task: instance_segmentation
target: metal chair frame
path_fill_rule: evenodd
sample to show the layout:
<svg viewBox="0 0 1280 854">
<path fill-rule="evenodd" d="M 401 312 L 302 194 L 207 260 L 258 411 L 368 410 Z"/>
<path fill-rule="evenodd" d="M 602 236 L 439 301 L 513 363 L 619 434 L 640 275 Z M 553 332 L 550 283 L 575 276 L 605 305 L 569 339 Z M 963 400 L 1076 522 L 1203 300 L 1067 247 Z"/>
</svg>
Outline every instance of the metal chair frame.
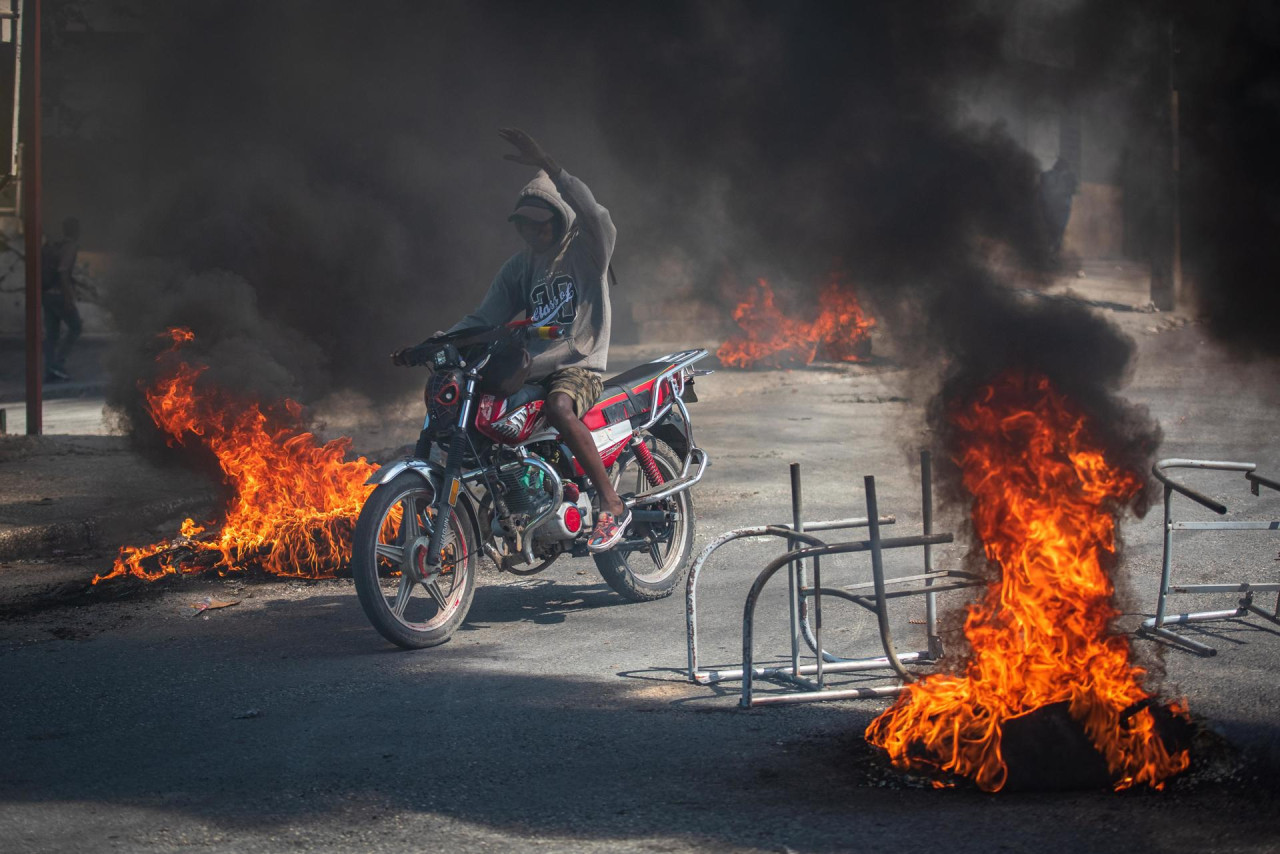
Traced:
<svg viewBox="0 0 1280 854">
<path fill-rule="evenodd" d="M 883 539 L 880 526 L 896 523 L 895 516 L 879 516 L 874 477 L 865 477 L 867 516 L 810 523 L 802 522 L 802 497 L 799 464 L 791 464 L 792 523 L 741 528 L 723 534 L 704 549 L 690 571 L 686 594 L 688 677 L 693 682 L 706 685 L 728 680 L 742 680 L 741 706 L 894 696 L 901 690 L 901 684 L 839 689 L 826 688 L 828 674 L 890 669 L 903 684 L 916 678 L 904 668 L 905 663 L 930 664 L 942 656 L 942 644 L 937 632 L 937 593 L 984 584 L 975 574 L 956 570 L 935 570 L 932 565 L 932 546 L 953 542 L 952 533 L 933 533 L 931 462 L 928 451 L 921 453 L 922 506 L 923 534 Z M 768 536 L 786 538 L 788 551 L 765 566 L 757 576 L 747 596 L 743 615 L 743 659 L 740 668 L 702 669 L 699 665 L 697 626 L 697 582 L 710 557 L 730 541 Z M 856 604 L 876 614 L 883 656 L 842 658 L 822 648 L 822 599 L 827 595 Z M 754 616 L 758 598 L 769 580 L 785 566 L 787 573 L 791 652 L 789 664 L 773 667 L 755 667 L 753 646 Z M 888 600 L 911 596 L 924 596 L 927 649 L 898 654 L 889 623 Z M 872 581 L 839 587 L 824 587 L 822 581 L 821 557 L 862 552 L 871 553 Z M 923 548 L 923 573 L 889 578 L 884 575 L 883 552 L 890 549 Z M 867 540 L 827 544 L 813 533 L 867 527 Z M 795 685 L 796 691 L 758 695 L 754 691 L 754 679 L 771 679 Z M 813 664 L 802 664 L 801 640 L 815 658 Z M 807 583 L 805 561 L 813 563 L 813 583 Z"/>
<path fill-rule="evenodd" d="M 1260 486 L 1280 491 L 1280 482 L 1257 474 L 1255 463 L 1172 458 L 1157 461 L 1152 470 L 1154 475 L 1164 486 L 1164 532 L 1162 569 L 1155 616 L 1144 621 L 1138 630 L 1140 634 L 1159 638 L 1206 657 L 1217 655 L 1215 648 L 1175 633 L 1166 627 L 1241 618 L 1251 614 L 1280 626 L 1280 583 L 1229 582 L 1209 584 L 1173 584 L 1172 573 L 1175 531 L 1265 531 L 1280 532 L 1280 520 L 1178 521 L 1173 520 L 1172 497 L 1175 492 L 1223 516 L 1229 511 L 1225 505 L 1173 480 L 1165 471 L 1174 468 L 1243 472 L 1253 495 L 1260 495 Z M 1243 593 L 1235 609 L 1189 612 L 1171 615 L 1167 613 L 1168 597 L 1173 594 L 1212 594 L 1216 593 Z M 1270 613 L 1254 604 L 1255 593 L 1278 593 L 1275 607 Z"/>
</svg>

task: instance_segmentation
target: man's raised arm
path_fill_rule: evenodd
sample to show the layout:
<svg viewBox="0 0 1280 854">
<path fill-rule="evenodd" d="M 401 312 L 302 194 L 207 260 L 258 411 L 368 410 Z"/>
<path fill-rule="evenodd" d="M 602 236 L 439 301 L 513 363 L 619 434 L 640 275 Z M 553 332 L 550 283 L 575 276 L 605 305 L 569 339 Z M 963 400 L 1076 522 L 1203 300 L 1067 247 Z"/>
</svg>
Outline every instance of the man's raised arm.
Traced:
<svg viewBox="0 0 1280 854">
<path fill-rule="evenodd" d="M 504 159 L 514 162 L 537 167 L 545 171 L 566 203 L 572 208 L 578 219 L 580 231 L 588 236 L 593 254 L 602 266 L 606 266 L 614 247 L 617 232 L 608 210 L 598 203 L 585 183 L 563 170 L 541 147 L 531 136 L 522 130 L 514 128 L 499 129 L 500 136 L 515 147 L 520 153 L 504 155 Z"/>
</svg>

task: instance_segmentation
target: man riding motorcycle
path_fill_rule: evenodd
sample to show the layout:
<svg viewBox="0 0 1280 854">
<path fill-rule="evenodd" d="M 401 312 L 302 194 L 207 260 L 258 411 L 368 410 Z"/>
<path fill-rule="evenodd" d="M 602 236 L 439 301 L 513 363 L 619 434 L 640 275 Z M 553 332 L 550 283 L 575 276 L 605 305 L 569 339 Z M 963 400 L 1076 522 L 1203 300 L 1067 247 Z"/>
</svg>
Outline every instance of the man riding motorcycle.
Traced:
<svg viewBox="0 0 1280 854">
<path fill-rule="evenodd" d="M 498 326 L 523 313 L 534 326 L 553 325 L 567 327 L 569 335 L 558 340 L 535 340 L 530 343 L 531 366 L 528 381 L 541 383 L 548 392 L 544 412 L 575 456 L 597 491 L 601 509 L 587 546 L 591 552 L 606 552 L 620 541 L 632 515 L 615 490 L 588 429 L 580 419 L 599 399 L 610 339 L 611 313 L 607 278 L 617 232 L 607 209 L 600 205 L 583 182 L 562 169 L 526 132 L 508 127 L 498 133 L 519 151 L 504 158 L 513 162 L 538 167 L 540 171 L 523 189 L 509 219 L 527 246 L 506 260 L 478 307 L 451 328 L 449 332 L 480 326 Z"/>
<path fill-rule="evenodd" d="M 708 351 L 696 347 L 667 354 L 603 380 L 610 334 L 609 264 L 617 234 L 609 215 L 582 182 L 565 172 L 524 132 L 505 128 L 499 133 L 518 150 L 507 159 L 541 169 L 521 193 L 510 218 L 527 246 L 504 263 L 478 307 L 452 328 L 393 355 L 395 363 L 430 369 L 423 399 L 428 411 L 412 454 L 378 469 L 352 536 L 352 573 L 362 608 L 380 634 L 401 647 L 418 649 L 445 643 L 465 620 L 476 586 L 478 556 L 487 555 L 500 570 L 527 576 L 544 570 L 562 555 L 591 556 L 604 581 L 629 602 L 651 601 L 670 595 L 691 561 L 696 521 L 690 489 L 700 481 L 710 461 L 694 441 L 687 403 L 695 401 L 693 378 L 710 373 L 693 367 Z"/>
</svg>

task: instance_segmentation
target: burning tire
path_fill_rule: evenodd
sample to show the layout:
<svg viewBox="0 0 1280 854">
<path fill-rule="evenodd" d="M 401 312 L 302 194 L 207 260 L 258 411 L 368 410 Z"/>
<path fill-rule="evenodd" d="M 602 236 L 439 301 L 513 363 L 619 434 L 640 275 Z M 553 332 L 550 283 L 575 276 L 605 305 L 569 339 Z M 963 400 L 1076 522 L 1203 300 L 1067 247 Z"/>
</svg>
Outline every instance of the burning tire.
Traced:
<svg viewBox="0 0 1280 854">
<path fill-rule="evenodd" d="M 432 577 L 427 574 L 425 558 L 435 519 L 429 514 L 435 491 L 418 473 L 404 472 L 371 493 L 358 518 L 353 541 L 352 571 L 359 600 L 368 619 L 386 639 L 404 648 L 426 648 L 446 642 L 466 617 L 474 594 L 477 565 L 477 536 L 466 514 L 451 511 L 442 552 L 441 571 Z"/>
<path fill-rule="evenodd" d="M 685 573 L 691 556 L 695 525 L 693 505 L 689 489 L 642 509 L 663 512 L 668 518 L 661 521 L 635 521 L 627 530 L 621 543 L 610 551 L 593 555 L 598 571 L 613 590 L 632 602 L 656 600 L 669 596 Z M 633 451 L 628 450 L 615 462 L 612 473 L 615 488 L 622 494 L 640 492 L 649 489 L 649 483 Z M 652 437 L 645 437 L 664 482 L 676 479 L 681 471 L 680 459 L 664 442 Z"/>
</svg>

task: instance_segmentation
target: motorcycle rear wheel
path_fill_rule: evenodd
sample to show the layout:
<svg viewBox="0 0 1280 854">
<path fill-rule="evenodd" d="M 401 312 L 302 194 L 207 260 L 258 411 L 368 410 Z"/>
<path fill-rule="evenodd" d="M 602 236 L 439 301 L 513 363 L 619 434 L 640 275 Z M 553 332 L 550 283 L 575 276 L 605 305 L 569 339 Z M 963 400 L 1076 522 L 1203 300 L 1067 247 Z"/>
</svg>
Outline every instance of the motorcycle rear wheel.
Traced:
<svg viewBox="0 0 1280 854">
<path fill-rule="evenodd" d="M 634 522 L 629 526 L 620 544 L 612 550 L 593 555 L 598 571 L 610 587 L 626 599 L 635 602 L 658 600 L 669 596 L 684 576 L 691 558 L 696 522 L 691 494 L 686 490 L 645 508 L 665 510 L 675 515 L 674 520 L 662 523 Z M 611 474 L 616 488 L 621 494 L 646 491 L 650 486 L 632 450 L 628 449 L 615 463 Z M 644 436 L 665 483 L 677 479 L 681 469 L 679 458 L 667 444 L 651 436 Z"/>
<path fill-rule="evenodd" d="M 352 572 L 360 604 L 371 623 L 384 638 L 402 647 L 412 649 L 431 647 L 446 642 L 465 619 L 473 598 L 478 564 L 477 549 L 478 539 L 467 514 L 451 510 L 442 551 L 442 571 L 433 578 L 423 578 L 428 541 L 434 525 L 434 515 L 430 509 L 436 490 L 417 473 L 406 471 L 373 490 L 361 511 L 353 539 Z"/>
</svg>

